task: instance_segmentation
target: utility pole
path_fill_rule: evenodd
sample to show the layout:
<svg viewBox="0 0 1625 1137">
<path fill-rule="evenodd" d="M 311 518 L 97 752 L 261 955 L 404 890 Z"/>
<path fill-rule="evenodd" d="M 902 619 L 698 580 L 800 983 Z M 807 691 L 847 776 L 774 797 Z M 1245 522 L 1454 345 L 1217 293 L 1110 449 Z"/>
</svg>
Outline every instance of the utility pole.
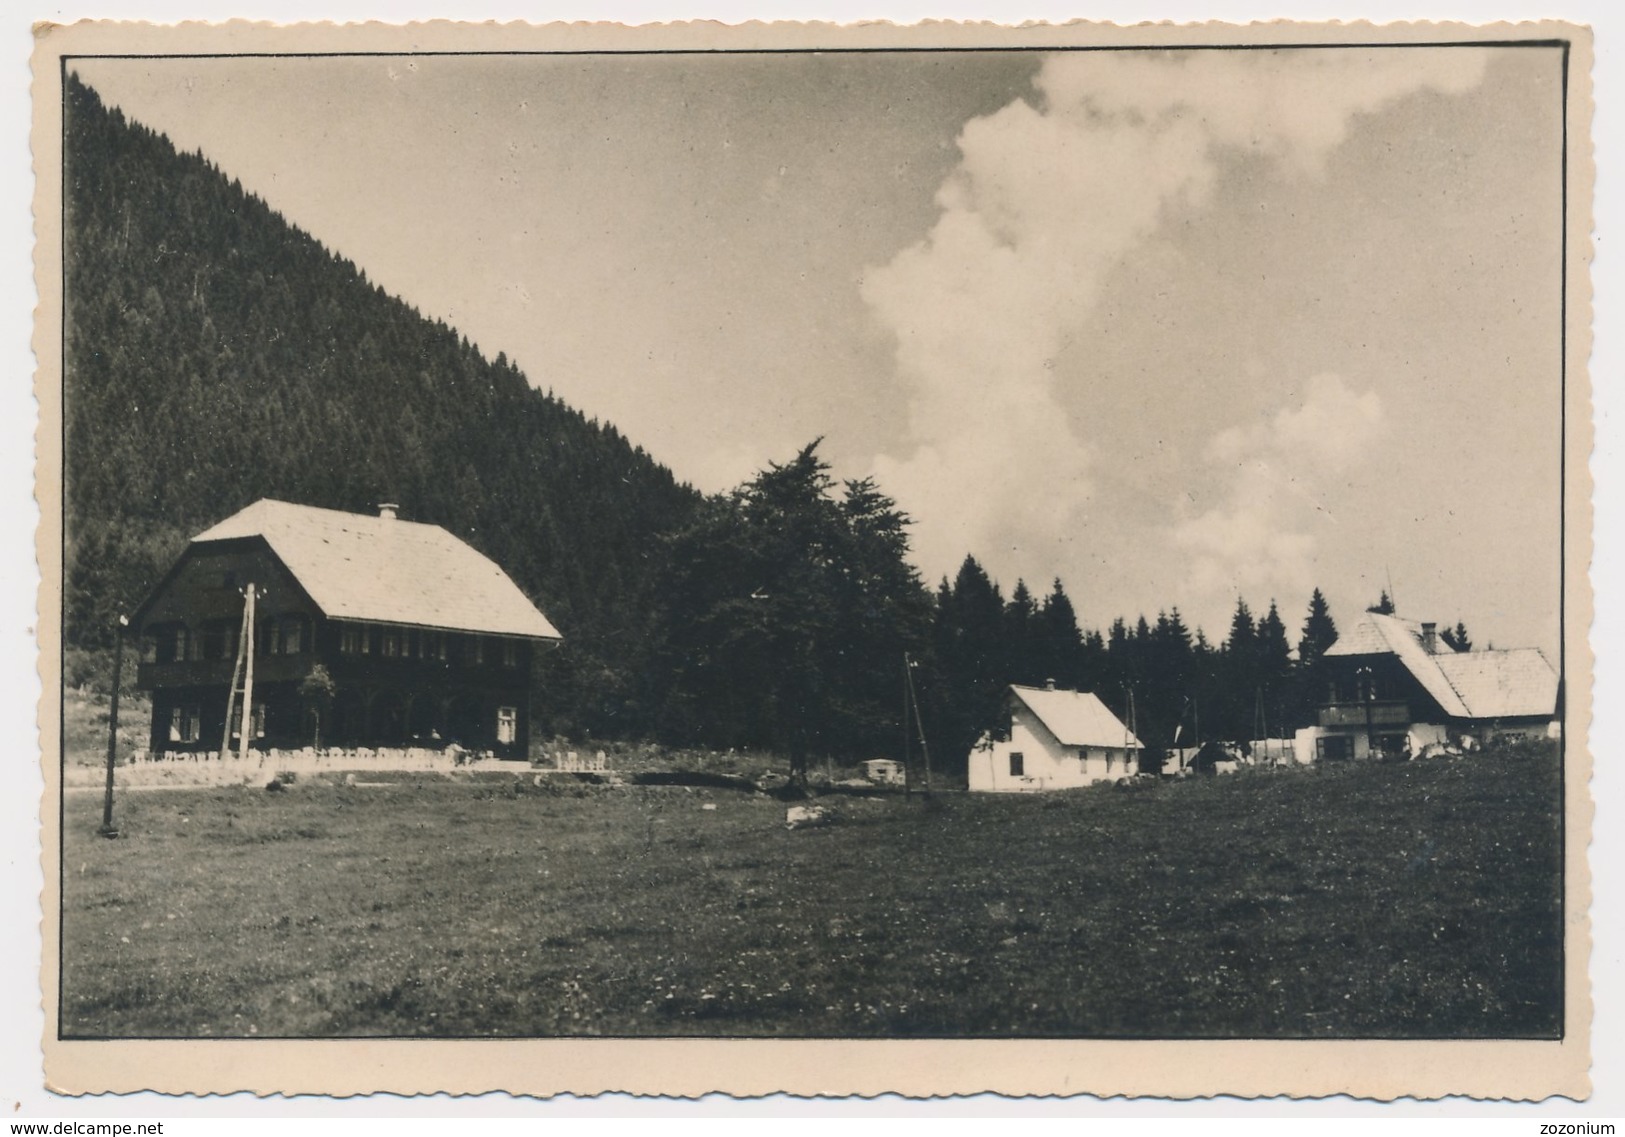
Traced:
<svg viewBox="0 0 1625 1137">
<path fill-rule="evenodd" d="M 924 776 L 924 793 L 928 798 L 931 794 L 931 770 L 928 747 L 919 708 L 919 702 L 912 678 L 912 672 L 916 664 L 909 660 L 905 651 L 905 678 L 907 686 L 906 696 L 912 704 L 914 721 L 918 733 L 922 757 Z M 908 726 L 905 721 L 905 731 Z"/>
<path fill-rule="evenodd" d="M 237 653 L 229 689 L 220 757 L 223 761 L 231 752 L 231 739 L 234 714 L 238 711 L 237 700 L 240 677 L 242 701 L 238 717 L 239 733 L 239 759 L 246 760 L 253 719 L 252 700 L 254 653 L 254 631 L 256 620 L 256 587 L 251 581 L 244 590 L 245 599 Z"/>
<path fill-rule="evenodd" d="M 1366 730 L 1368 746 L 1368 759 L 1377 755 L 1373 720 L 1375 689 L 1373 670 L 1368 664 L 1357 669 L 1357 675 L 1361 677 L 1364 690 L 1366 714 Z"/>
<path fill-rule="evenodd" d="M 1267 719 L 1265 708 L 1263 687 L 1255 689 L 1255 706 L 1254 739 L 1262 743 L 1264 748 L 1263 760 L 1267 763 L 1269 752 L 1267 734 Z M 1259 761 L 1259 756 L 1254 755 L 1255 762 Z"/>
<path fill-rule="evenodd" d="M 246 761 L 248 754 L 253 722 L 254 640 L 254 632 L 256 620 L 256 585 L 251 581 L 247 586 L 245 596 L 245 621 L 247 628 L 247 645 L 245 657 L 244 685 L 239 746 L 239 759 Z"/>
<path fill-rule="evenodd" d="M 909 671 L 910 663 L 906 650 L 903 654 L 903 698 L 902 719 L 903 767 L 905 787 L 905 797 L 912 797 L 913 780 L 910 762 L 910 733 L 911 687 Z"/>
<path fill-rule="evenodd" d="M 124 652 L 124 636 L 128 623 L 128 618 L 120 614 L 115 631 L 115 652 L 112 675 L 112 687 L 109 714 L 109 731 L 107 748 L 105 792 L 103 818 L 99 833 L 106 838 L 116 838 L 119 832 L 113 822 L 114 787 L 122 664 Z"/>
</svg>

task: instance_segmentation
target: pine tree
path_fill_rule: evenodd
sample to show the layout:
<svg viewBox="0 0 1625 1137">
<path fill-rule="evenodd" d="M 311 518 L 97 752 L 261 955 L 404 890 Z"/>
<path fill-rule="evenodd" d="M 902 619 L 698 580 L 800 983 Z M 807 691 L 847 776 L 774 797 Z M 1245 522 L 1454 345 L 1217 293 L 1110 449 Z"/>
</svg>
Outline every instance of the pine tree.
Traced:
<svg viewBox="0 0 1625 1137">
<path fill-rule="evenodd" d="M 1440 634 L 1443 641 L 1454 650 L 1458 652 L 1467 652 L 1472 650 L 1472 641 L 1464 623 L 1458 620 L 1454 629 L 1446 629 Z"/>
<path fill-rule="evenodd" d="M 1058 577 L 1053 581 L 1052 589 L 1040 607 L 1035 627 L 1035 655 L 1045 678 L 1055 678 L 1059 686 L 1071 689 L 1082 689 L 1084 644 L 1073 606 Z"/>
<path fill-rule="evenodd" d="M 1298 651 L 1300 665 L 1309 668 L 1318 665 L 1325 652 L 1336 641 L 1338 633 L 1326 600 L 1318 586 L 1313 590 L 1306 618 L 1300 636 Z"/>
<path fill-rule="evenodd" d="M 1259 677 L 1257 628 L 1245 599 L 1239 597 L 1221 657 L 1219 704 L 1216 717 L 1223 737 L 1234 740 L 1245 739 L 1251 735 L 1257 702 Z"/>
<path fill-rule="evenodd" d="M 663 731 L 673 740 L 767 747 L 789 756 L 792 778 L 805 782 L 812 759 L 831 755 L 845 759 L 893 746 L 898 735 L 898 690 L 905 653 L 918 657 L 927 646 L 931 602 L 907 559 L 906 517 L 868 480 L 848 482 L 838 491 L 813 442 L 788 463 L 772 465 L 731 494 L 714 499 L 697 524 L 670 539 L 661 638 L 666 647 L 659 669 L 668 684 L 661 694 Z"/>
<path fill-rule="evenodd" d="M 1323 593 L 1318 587 L 1313 590 L 1299 642 L 1295 696 L 1292 702 L 1292 726 L 1301 727 L 1313 724 L 1317 707 L 1329 697 L 1329 676 L 1324 662 L 1325 652 L 1337 641 L 1338 631 Z"/>
<path fill-rule="evenodd" d="M 938 681 L 934 686 L 935 696 L 930 705 L 938 726 L 934 733 L 945 770 L 961 777 L 971 749 L 983 733 L 996 727 L 1008 682 L 1009 666 L 1005 641 L 1005 605 L 999 589 L 973 557 L 967 555 L 952 584 L 939 590 L 935 642 Z"/>
<path fill-rule="evenodd" d="M 1287 676 L 1291 663 L 1291 653 L 1284 625 L 1280 617 L 1276 603 L 1272 598 L 1267 614 L 1258 623 L 1256 631 L 1258 654 L 1259 679 L 1265 684 L 1278 685 Z"/>
<path fill-rule="evenodd" d="M 1289 644 L 1276 602 L 1272 598 L 1268 612 L 1257 624 L 1257 653 L 1256 700 L 1263 717 L 1266 735 L 1279 737 L 1290 724 L 1295 730 L 1296 722 L 1286 722 L 1289 706 L 1296 711 L 1297 694 Z"/>
<path fill-rule="evenodd" d="M 1041 684 L 1046 678 L 1054 678 L 1045 675 L 1037 653 L 1037 622 L 1038 608 L 1024 580 L 1019 579 L 1005 608 L 1004 644 L 1009 666 L 1009 678 L 1013 682 L 1029 685 Z"/>
</svg>

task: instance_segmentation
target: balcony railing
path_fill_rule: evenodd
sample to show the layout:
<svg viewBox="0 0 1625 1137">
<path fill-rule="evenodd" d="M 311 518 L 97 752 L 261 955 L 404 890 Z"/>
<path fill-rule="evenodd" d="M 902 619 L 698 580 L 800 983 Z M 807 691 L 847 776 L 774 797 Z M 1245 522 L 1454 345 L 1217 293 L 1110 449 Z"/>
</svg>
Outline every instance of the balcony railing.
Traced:
<svg viewBox="0 0 1625 1137">
<path fill-rule="evenodd" d="M 138 670 L 138 683 L 142 688 L 225 685 L 231 681 L 235 659 L 213 659 L 164 662 L 142 662 Z M 260 656 L 255 658 L 254 673 L 256 682 L 272 682 L 303 679 L 315 661 L 315 655 L 308 654 L 296 655 Z"/>
<path fill-rule="evenodd" d="M 1319 713 L 1319 725 L 1323 727 L 1353 727 L 1407 725 L 1411 722 L 1410 708 L 1406 701 L 1379 701 L 1342 702 L 1328 704 L 1321 707 Z"/>
</svg>

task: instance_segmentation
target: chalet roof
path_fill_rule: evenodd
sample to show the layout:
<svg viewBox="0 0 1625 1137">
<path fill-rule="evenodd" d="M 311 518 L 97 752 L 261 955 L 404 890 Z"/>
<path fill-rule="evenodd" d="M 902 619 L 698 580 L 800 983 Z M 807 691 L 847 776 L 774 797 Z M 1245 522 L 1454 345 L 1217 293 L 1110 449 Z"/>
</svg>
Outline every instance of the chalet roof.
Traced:
<svg viewBox="0 0 1625 1137">
<path fill-rule="evenodd" d="M 1483 719 L 1555 715 L 1559 677 L 1541 651 L 1535 648 L 1458 652 L 1439 639 L 1432 654 L 1423 645 L 1421 624 L 1397 616 L 1368 612 L 1325 653 L 1329 656 L 1395 654 L 1447 715 L 1456 718 Z"/>
<path fill-rule="evenodd" d="M 1437 657 L 1437 663 L 1468 707 L 1473 718 L 1497 718 L 1551 716 L 1556 714 L 1559 678 L 1539 648 L 1475 651 Z"/>
<path fill-rule="evenodd" d="M 1010 694 L 1025 704 L 1062 745 L 1122 748 L 1126 743 L 1129 749 L 1143 749 L 1142 743 L 1128 732 L 1124 724 L 1093 693 L 1010 685 Z"/>
<path fill-rule="evenodd" d="M 1395 654 L 1446 714 L 1454 718 L 1472 717 L 1466 705 L 1439 666 L 1439 660 L 1455 652 L 1441 640 L 1436 642 L 1437 654 L 1430 654 L 1422 645 L 1422 628 L 1420 623 L 1396 616 L 1366 611 L 1349 631 L 1341 635 L 1325 653 L 1328 657 L 1381 654 Z"/>
<path fill-rule="evenodd" d="M 328 618 L 370 621 L 540 639 L 560 639 L 559 633 L 497 564 L 439 526 L 262 499 L 194 537 L 193 545 L 235 538 L 262 537 Z"/>
</svg>

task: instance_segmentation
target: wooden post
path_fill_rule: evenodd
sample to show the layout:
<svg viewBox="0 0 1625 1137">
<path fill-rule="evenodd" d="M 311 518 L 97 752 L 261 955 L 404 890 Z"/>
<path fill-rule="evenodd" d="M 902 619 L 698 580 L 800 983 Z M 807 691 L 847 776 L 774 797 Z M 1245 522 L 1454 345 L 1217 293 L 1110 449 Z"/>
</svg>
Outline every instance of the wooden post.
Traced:
<svg viewBox="0 0 1625 1137">
<path fill-rule="evenodd" d="M 255 649 L 254 632 L 256 621 L 256 586 L 250 581 L 245 590 L 244 686 L 240 720 L 239 759 L 243 761 L 247 759 L 253 720 L 253 685 Z"/>
<path fill-rule="evenodd" d="M 124 652 L 124 633 L 128 623 L 128 618 L 122 615 L 118 619 L 115 637 L 115 654 L 112 675 L 112 688 L 109 713 L 109 729 L 106 764 L 106 776 L 103 819 L 99 831 L 102 836 L 112 838 L 117 836 L 118 831 L 113 822 L 114 787 L 122 664 Z"/>
<path fill-rule="evenodd" d="M 913 781 L 910 760 L 910 705 L 909 660 L 907 652 L 903 652 L 903 699 L 902 722 L 903 744 L 903 767 L 906 797 L 912 797 Z"/>
</svg>

